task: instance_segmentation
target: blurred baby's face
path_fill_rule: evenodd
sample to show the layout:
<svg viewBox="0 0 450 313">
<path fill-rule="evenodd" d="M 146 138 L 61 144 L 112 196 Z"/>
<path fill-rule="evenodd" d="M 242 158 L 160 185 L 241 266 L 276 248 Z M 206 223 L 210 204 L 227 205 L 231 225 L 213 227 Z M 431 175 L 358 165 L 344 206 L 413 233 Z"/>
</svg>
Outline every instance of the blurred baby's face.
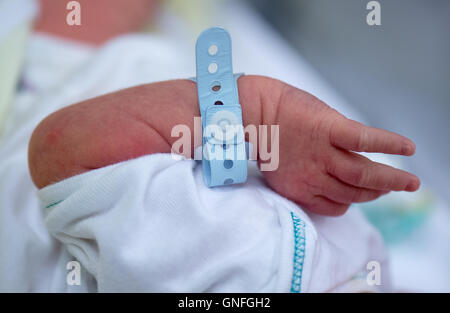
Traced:
<svg viewBox="0 0 450 313">
<path fill-rule="evenodd" d="M 40 15 L 36 25 L 37 30 L 73 39 L 97 44 L 102 43 L 120 34 L 137 31 L 150 21 L 157 14 L 159 1 L 155 0 L 77 0 L 80 16 L 80 25 L 69 25 L 66 21 L 67 15 L 76 8 L 69 5 L 71 1 L 40 0 Z"/>
<path fill-rule="evenodd" d="M 157 6 L 159 2 L 158 0 L 98 0 L 94 1 L 84 0 L 86 4 L 95 6 L 102 11 L 117 19 L 121 19 L 128 23 L 134 21 L 135 25 L 137 28 L 141 26 L 147 22 L 155 13 Z"/>
</svg>

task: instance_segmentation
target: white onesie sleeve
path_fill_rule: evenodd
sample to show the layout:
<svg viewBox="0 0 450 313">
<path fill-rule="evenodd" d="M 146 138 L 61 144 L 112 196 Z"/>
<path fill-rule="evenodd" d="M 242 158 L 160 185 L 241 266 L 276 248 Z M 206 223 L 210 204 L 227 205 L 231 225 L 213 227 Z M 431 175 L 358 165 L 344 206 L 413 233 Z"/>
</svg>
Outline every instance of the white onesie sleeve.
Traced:
<svg viewBox="0 0 450 313">
<path fill-rule="evenodd" d="M 249 166 L 249 176 L 246 184 L 208 189 L 203 183 L 200 163 L 192 160 L 176 160 L 169 154 L 156 154 L 138 158 L 81 174 L 48 186 L 38 192 L 44 208 L 46 225 L 52 235 L 63 243 L 70 252 L 94 278 L 99 292 L 125 291 L 148 292 L 286 292 L 327 291 L 344 284 L 365 270 L 367 262 L 375 259 L 384 265 L 385 258 L 379 236 L 355 210 L 340 218 L 328 218 L 306 215 L 297 205 L 273 192 L 265 184 L 254 163 Z"/>
</svg>

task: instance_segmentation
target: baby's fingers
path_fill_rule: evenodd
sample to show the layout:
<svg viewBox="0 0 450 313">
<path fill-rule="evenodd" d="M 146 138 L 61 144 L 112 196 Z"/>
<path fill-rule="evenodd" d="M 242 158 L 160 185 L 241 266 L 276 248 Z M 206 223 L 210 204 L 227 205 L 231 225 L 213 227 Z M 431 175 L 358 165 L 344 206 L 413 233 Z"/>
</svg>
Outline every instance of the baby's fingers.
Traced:
<svg viewBox="0 0 450 313">
<path fill-rule="evenodd" d="M 334 159 L 333 165 L 329 167 L 329 173 L 344 182 L 351 185 L 364 188 L 380 190 L 409 191 L 416 191 L 420 185 L 419 179 L 414 175 L 381 163 L 373 162 L 364 156 L 350 152 L 341 152 L 338 157 Z"/>
<path fill-rule="evenodd" d="M 358 122 L 346 118 L 342 116 L 343 117 L 338 118 L 331 129 L 330 138 L 331 143 L 337 147 L 348 150 L 363 152 L 376 152 L 392 154 L 407 155 L 412 155 L 415 151 L 415 146 L 412 141 L 402 136 L 395 133 L 380 129 L 366 126 Z"/>
<path fill-rule="evenodd" d="M 302 207 L 307 209 L 313 213 L 321 215 L 330 216 L 340 216 L 344 214 L 348 209 L 350 205 L 346 204 L 338 203 L 327 198 L 322 196 L 314 196 L 310 203 L 306 204 L 299 203 Z"/>
<path fill-rule="evenodd" d="M 352 186 L 332 176 L 328 175 L 324 175 L 321 179 L 321 187 L 323 185 L 322 196 L 326 197 L 331 200 L 340 203 L 347 204 L 365 202 L 374 200 L 385 194 L 389 192 L 388 190 L 379 190 L 369 189 Z"/>
</svg>

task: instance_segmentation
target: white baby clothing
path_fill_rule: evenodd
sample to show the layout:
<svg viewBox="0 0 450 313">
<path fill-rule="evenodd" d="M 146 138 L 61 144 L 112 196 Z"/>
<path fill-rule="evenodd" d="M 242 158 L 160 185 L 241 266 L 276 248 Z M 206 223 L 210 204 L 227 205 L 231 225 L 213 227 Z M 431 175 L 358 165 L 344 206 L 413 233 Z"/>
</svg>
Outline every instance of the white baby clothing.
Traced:
<svg viewBox="0 0 450 313">
<path fill-rule="evenodd" d="M 250 163 L 248 180 L 245 184 L 214 188 L 205 187 L 200 163 L 192 160 L 178 160 L 169 154 L 153 154 L 91 171 L 48 186 L 38 192 L 44 208 L 46 225 L 50 233 L 61 242 L 95 279 L 98 291 L 203 292 L 271 292 L 329 291 L 355 278 L 372 259 L 384 264 L 383 246 L 377 234 L 355 208 L 343 217 L 333 218 L 306 215 L 297 205 L 270 190 L 265 184 L 261 174 L 254 163 Z"/>
<path fill-rule="evenodd" d="M 174 78 L 191 77 L 194 73 L 194 40 L 182 42 L 180 36 L 162 35 L 128 35 L 117 38 L 97 49 L 42 35 L 34 35 L 29 42 L 22 80 L 23 86 L 16 95 L 0 140 L 0 267 L 0 292 L 20 291 L 49 292 L 142 291 L 262 291 L 296 292 L 340 291 L 351 282 L 361 281 L 353 291 L 372 289 L 366 282 L 368 261 L 377 261 L 381 266 L 381 288 L 389 288 L 389 273 L 381 237 L 354 206 L 344 217 L 335 218 L 307 215 L 300 207 L 277 194 L 267 187 L 255 164 L 249 162 L 249 176 L 247 184 L 210 189 L 204 186 L 200 164 L 192 160 L 174 160 L 170 154 L 149 155 L 85 173 L 54 184 L 38 191 L 31 181 L 27 164 L 27 147 L 32 131 L 45 116 L 67 105 L 122 88 Z M 233 34 L 236 72 L 256 73 L 276 77 L 308 90 L 332 104 L 345 103 L 314 72 L 309 65 L 279 41 L 273 45 L 258 43 L 263 35 L 245 39 L 235 24 L 223 25 Z M 67 284 L 70 261 L 81 263 L 81 285 Z M 288 57 L 273 60 L 265 67 L 270 54 L 256 48 L 261 45 L 274 47 L 269 53 Z M 348 114 L 349 109 L 344 104 L 336 108 Z M 251 32 L 256 34 L 261 26 L 255 27 Z M 241 17 L 238 21 L 252 21 Z"/>
</svg>

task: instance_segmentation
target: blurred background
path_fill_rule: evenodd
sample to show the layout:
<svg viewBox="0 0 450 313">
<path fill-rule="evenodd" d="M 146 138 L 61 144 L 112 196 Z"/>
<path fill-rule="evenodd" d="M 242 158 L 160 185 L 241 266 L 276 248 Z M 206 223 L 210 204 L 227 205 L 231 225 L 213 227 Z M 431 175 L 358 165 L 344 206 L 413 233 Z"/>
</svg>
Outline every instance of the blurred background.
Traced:
<svg viewBox="0 0 450 313">
<path fill-rule="evenodd" d="M 67 0 L 0 0 L 0 148 L 11 164 L 3 168 L 23 175 L 17 186 L 0 184 L 0 223 L 10 223 L 7 216 L 14 216 L 18 206 L 40 217 L 34 190 L 26 168 L 26 146 L 32 129 L 43 117 L 64 105 L 133 85 L 195 75 L 194 41 L 202 30 L 211 26 L 224 26 L 233 38 L 233 63 L 235 71 L 272 76 L 314 94 L 347 116 L 367 124 L 397 132 L 412 139 L 417 145 L 417 154 L 410 158 L 376 155 L 369 155 L 373 159 L 412 171 L 421 178 L 423 185 L 417 193 L 395 193 L 361 206 L 368 219 L 379 229 L 389 249 L 395 289 L 399 291 L 450 291 L 450 87 L 450 35 L 450 0 L 381 0 L 381 25 L 369 26 L 366 21 L 368 0 L 165 0 L 96 0 L 97 6 L 90 0 L 80 0 L 82 8 L 82 26 L 66 26 Z M 0 244 L 10 245 L 11 260 L 20 259 L 21 255 L 12 256 L 17 246 L 31 244 L 8 239 L 23 237 L 23 225 L 18 225 L 22 235 L 5 237 Z M 1 197 L 15 192 L 20 187 L 22 194 L 16 202 L 8 202 Z M 114 71 L 100 74 L 94 70 L 95 64 Z M 131 2 L 140 4 L 140 14 L 129 10 Z M 127 14 L 137 14 L 133 24 L 124 23 Z M 32 102 L 44 96 L 51 100 L 40 106 Z M 124 38 L 131 32 L 140 34 Z M 124 52 L 124 41 L 130 48 Z M 14 137 L 14 143 L 4 144 Z M 16 152 L 20 157 L 12 159 Z M 30 238 L 36 235 L 30 231 Z"/>
<path fill-rule="evenodd" d="M 448 32 L 450 28 L 450 0 L 411 0 L 379 1 L 381 8 L 381 26 L 368 26 L 366 20 L 368 1 L 354 0 L 282 0 L 278 1 L 260 0 L 250 0 L 252 5 L 315 69 L 355 107 L 360 111 L 371 125 L 401 133 L 414 141 L 418 149 L 414 157 L 400 161 L 421 178 L 425 187 L 433 191 L 435 200 L 421 204 L 408 202 L 406 195 L 403 203 L 399 198 L 384 199 L 363 206 L 370 219 L 379 227 L 390 246 L 394 277 L 406 291 L 410 287 L 427 290 L 449 290 L 450 271 L 444 273 L 440 270 L 450 267 L 450 244 L 441 241 L 450 239 L 448 230 L 450 194 L 450 38 Z M 436 205 L 436 196 L 444 199 Z"/>
<path fill-rule="evenodd" d="M 368 1 L 354 0 L 331 1 L 327 0 L 281 0 L 276 2 L 267 0 L 254 0 L 249 1 L 283 37 L 288 41 L 343 95 L 363 113 L 372 125 L 401 133 L 413 139 L 418 146 L 416 155 L 408 161 L 410 165 L 420 172 L 420 176 L 450 201 L 450 87 L 450 37 L 448 33 L 450 26 L 450 0 L 411 0 L 379 1 L 381 8 L 381 26 L 367 26 L 366 19 Z"/>
</svg>

